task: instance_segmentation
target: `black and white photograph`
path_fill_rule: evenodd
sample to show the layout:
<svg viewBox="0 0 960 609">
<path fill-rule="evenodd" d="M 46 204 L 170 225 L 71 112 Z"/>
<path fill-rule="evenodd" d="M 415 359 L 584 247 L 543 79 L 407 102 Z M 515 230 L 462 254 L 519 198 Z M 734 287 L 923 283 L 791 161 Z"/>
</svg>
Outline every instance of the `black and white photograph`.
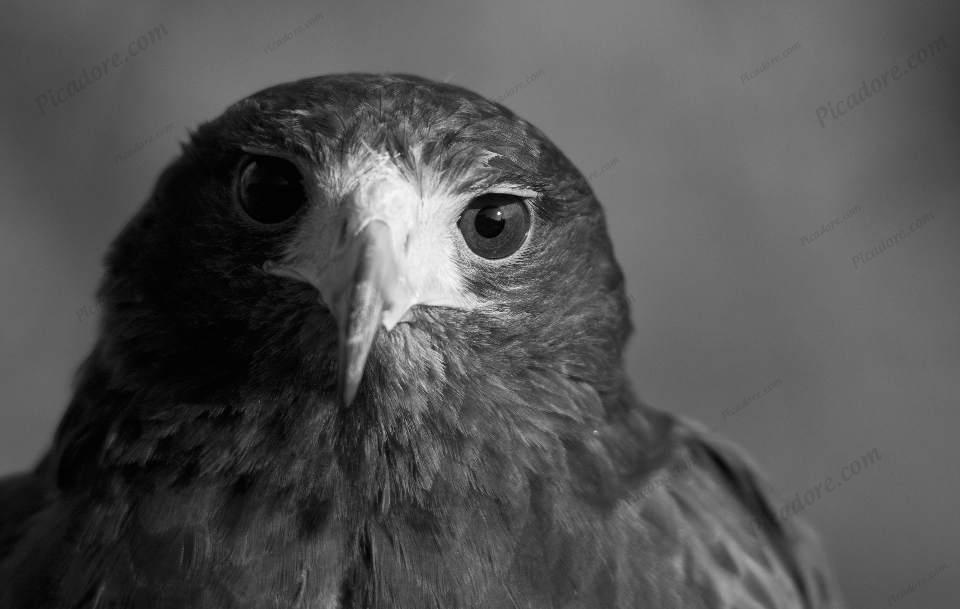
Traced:
<svg viewBox="0 0 960 609">
<path fill-rule="evenodd" d="M 7 1 L 0 22 L 0 609 L 956 609 L 960 602 L 960 174 L 960 3 L 926 1 L 595 0 L 118 2 Z"/>
</svg>

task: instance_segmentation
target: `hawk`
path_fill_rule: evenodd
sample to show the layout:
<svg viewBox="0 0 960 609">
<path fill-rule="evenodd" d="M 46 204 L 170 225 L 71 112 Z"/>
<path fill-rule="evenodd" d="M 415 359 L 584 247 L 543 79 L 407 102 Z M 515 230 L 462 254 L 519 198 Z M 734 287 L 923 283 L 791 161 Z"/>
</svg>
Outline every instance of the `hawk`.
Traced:
<svg viewBox="0 0 960 609">
<path fill-rule="evenodd" d="M 602 207 L 582 174 L 541 131 L 503 106 L 463 88 L 410 75 L 353 73 L 322 76 L 270 87 L 232 105 L 220 117 L 199 127 L 110 248 L 98 294 L 102 312 L 96 344 L 77 372 L 74 393 L 49 450 L 34 470 L 0 481 L 0 608 L 115 608 L 532 609 L 737 608 L 816 609 L 839 606 L 817 539 L 803 523 L 777 519 L 756 469 L 736 450 L 697 425 L 638 400 L 623 366 L 623 352 L 632 329 L 622 270 L 614 255 Z"/>
</svg>

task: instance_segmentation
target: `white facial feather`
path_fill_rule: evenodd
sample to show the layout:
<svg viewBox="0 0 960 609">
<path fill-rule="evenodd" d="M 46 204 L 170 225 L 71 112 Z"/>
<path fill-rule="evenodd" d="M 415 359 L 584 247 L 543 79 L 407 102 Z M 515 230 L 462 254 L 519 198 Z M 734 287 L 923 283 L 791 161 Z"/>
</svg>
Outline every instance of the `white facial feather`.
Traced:
<svg viewBox="0 0 960 609">
<path fill-rule="evenodd" d="M 307 176 L 309 207 L 282 260 L 272 266 L 282 267 L 288 275 L 307 281 L 320 289 L 323 300 L 330 306 L 337 299 L 336 286 L 349 286 L 350 278 L 344 276 L 352 266 L 347 262 L 354 254 L 355 237 L 373 220 L 383 221 L 389 229 L 397 288 L 385 304 L 383 324 L 388 330 L 401 320 L 408 309 L 415 304 L 471 310 L 488 305 L 467 289 L 464 260 L 477 257 L 464 242 L 456 222 L 473 194 L 457 192 L 455 185 L 421 161 L 419 148 L 412 150 L 413 171 L 405 170 L 386 153 L 366 147 L 361 153 L 351 156 L 346 163 L 324 167 Z M 495 191 L 531 196 L 536 193 L 499 184 Z M 477 161 L 481 167 L 494 153 L 488 153 Z"/>
</svg>

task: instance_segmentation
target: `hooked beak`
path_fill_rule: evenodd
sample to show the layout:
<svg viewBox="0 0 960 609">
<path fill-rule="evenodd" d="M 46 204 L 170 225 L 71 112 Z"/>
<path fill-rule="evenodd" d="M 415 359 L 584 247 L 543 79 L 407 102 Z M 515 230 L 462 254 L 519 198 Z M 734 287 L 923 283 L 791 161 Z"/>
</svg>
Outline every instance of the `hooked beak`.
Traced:
<svg viewBox="0 0 960 609">
<path fill-rule="evenodd" d="M 298 267 L 269 262 L 264 267 L 268 273 L 309 283 L 319 290 L 323 301 L 331 311 L 338 327 L 338 365 L 337 396 L 341 407 L 349 406 L 356 396 L 363 374 L 369 353 L 381 324 L 389 333 L 398 323 L 409 320 L 408 312 L 416 298 L 397 262 L 390 228 L 386 222 L 376 218 L 368 221 L 350 240 L 329 266 L 328 271 L 312 277 Z"/>
<path fill-rule="evenodd" d="M 321 303 L 329 310 L 337 325 L 338 348 L 337 394 L 341 406 L 349 406 L 357 396 L 368 359 L 381 325 L 388 334 L 397 324 L 411 320 L 411 306 L 456 308 L 466 310 L 479 306 L 480 301 L 467 293 L 457 261 L 455 234 L 460 203 L 443 193 L 424 196 L 420 184 L 394 169 L 391 161 L 378 158 L 356 171 L 356 185 L 350 180 L 350 191 L 327 193 L 327 200 L 317 201 L 304 216 L 278 259 L 265 261 L 263 270 L 270 274 L 306 283 L 318 291 Z"/>
<path fill-rule="evenodd" d="M 350 405 L 356 395 L 371 347 L 381 323 L 389 332 L 408 311 L 412 300 L 395 260 L 390 230 L 383 220 L 373 219 L 355 237 L 347 261 L 346 284 L 333 299 L 332 310 L 338 325 L 339 351 L 338 397 L 342 406 Z"/>
</svg>

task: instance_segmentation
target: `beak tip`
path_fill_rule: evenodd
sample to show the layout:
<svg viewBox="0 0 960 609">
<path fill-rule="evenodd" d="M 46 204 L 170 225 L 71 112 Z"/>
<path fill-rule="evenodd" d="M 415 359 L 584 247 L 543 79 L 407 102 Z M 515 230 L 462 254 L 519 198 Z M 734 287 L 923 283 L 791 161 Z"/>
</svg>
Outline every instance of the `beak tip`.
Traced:
<svg viewBox="0 0 960 609">
<path fill-rule="evenodd" d="M 350 406 L 353 402 L 358 391 L 362 369 L 360 370 L 360 374 L 350 372 L 348 363 L 349 359 L 346 358 L 341 360 L 344 367 L 338 376 L 337 391 L 337 400 L 340 406 L 345 408 Z"/>
<path fill-rule="evenodd" d="M 356 397 L 357 389 L 356 384 L 352 384 L 344 386 L 342 384 L 338 391 L 338 402 L 342 408 L 346 408 L 350 406 Z"/>
<path fill-rule="evenodd" d="M 387 225 L 381 221 L 372 221 L 357 235 L 357 242 L 348 274 L 349 286 L 339 292 L 332 310 L 338 326 L 339 364 L 337 399 L 341 407 L 348 407 L 355 399 L 364 371 L 370 351 L 381 325 L 389 332 L 396 324 L 398 314 L 404 313 L 408 307 L 399 308 L 394 283 L 396 272 L 391 256 L 390 235 Z"/>
</svg>

